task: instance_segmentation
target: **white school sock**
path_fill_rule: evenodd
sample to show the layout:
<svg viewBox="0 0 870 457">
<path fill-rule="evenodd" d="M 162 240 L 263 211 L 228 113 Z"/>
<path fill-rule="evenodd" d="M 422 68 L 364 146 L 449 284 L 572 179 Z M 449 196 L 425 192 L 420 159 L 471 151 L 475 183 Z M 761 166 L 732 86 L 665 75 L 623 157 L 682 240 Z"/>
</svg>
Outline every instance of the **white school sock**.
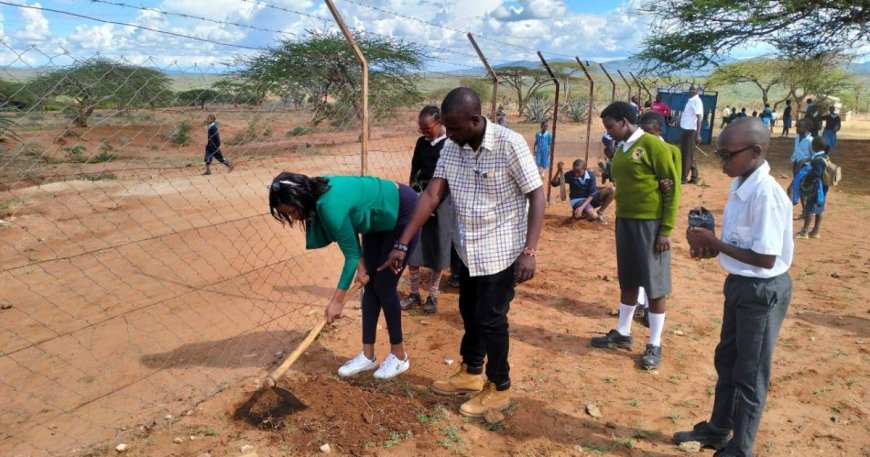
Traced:
<svg viewBox="0 0 870 457">
<path fill-rule="evenodd" d="M 621 335 L 625 336 L 629 336 L 631 333 L 631 326 L 636 306 L 637 305 L 627 305 L 620 302 L 619 309 L 619 314 L 618 321 L 617 330 Z"/>
<path fill-rule="evenodd" d="M 639 290 L 637 300 L 638 305 L 639 305 L 643 308 L 649 307 L 648 306 L 648 304 L 646 295 L 645 290 L 643 287 L 639 287 Z"/>
<path fill-rule="evenodd" d="M 648 315 L 649 319 L 649 328 L 650 330 L 648 343 L 655 346 L 661 346 L 661 337 L 663 330 L 665 319 L 665 313 L 653 313 L 651 311 Z"/>
</svg>

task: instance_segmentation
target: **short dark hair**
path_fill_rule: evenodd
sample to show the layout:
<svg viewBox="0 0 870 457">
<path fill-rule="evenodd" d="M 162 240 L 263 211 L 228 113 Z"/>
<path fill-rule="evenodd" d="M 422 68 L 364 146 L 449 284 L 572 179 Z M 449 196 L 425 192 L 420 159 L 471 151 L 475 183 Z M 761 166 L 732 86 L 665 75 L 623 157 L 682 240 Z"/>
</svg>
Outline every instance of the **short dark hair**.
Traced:
<svg viewBox="0 0 870 457">
<path fill-rule="evenodd" d="M 822 136 L 818 136 L 813 138 L 811 145 L 813 152 L 816 152 L 824 150 L 827 153 L 830 149 L 828 144 Z"/>
<path fill-rule="evenodd" d="M 294 223 L 293 219 L 288 215 L 278 211 L 277 206 L 283 204 L 293 207 L 300 213 L 303 228 L 307 229 L 317 216 L 316 205 L 318 198 L 328 191 L 330 187 L 327 179 L 320 177 L 310 177 L 301 174 L 289 172 L 282 172 L 274 178 L 270 186 L 269 195 L 270 214 L 283 224 L 287 223 L 292 227 Z"/>
<path fill-rule="evenodd" d="M 422 118 L 425 117 L 432 117 L 432 119 L 436 121 L 440 121 L 441 119 L 440 109 L 436 106 L 432 105 L 424 106 L 420 112 L 418 117 Z"/>
<path fill-rule="evenodd" d="M 572 167 L 577 167 L 581 166 L 585 167 L 586 165 L 585 161 L 582 159 L 577 159 L 572 163 Z"/>
<path fill-rule="evenodd" d="M 650 126 L 657 125 L 660 129 L 664 120 L 663 116 L 659 113 L 655 111 L 647 111 L 640 116 L 639 123 L 641 127 L 646 126 Z"/>
<path fill-rule="evenodd" d="M 623 101 L 615 101 L 606 107 L 600 114 L 600 119 L 609 118 L 616 120 L 626 120 L 629 124 L 637 125 L 638 119 L 638 114 L 636 109 L 628 103 Z"/>
<path fill-rule="evenodd" d="M 472 89 L 465 87 L 460 87 L 452 90 L 446 95 L 441 105 L 441 114 L 445 116 L 448 114 L 458 110 L 466 112 L 469 115 L 481 115 L 481 103 L 479 95 Z"/>
</svg>

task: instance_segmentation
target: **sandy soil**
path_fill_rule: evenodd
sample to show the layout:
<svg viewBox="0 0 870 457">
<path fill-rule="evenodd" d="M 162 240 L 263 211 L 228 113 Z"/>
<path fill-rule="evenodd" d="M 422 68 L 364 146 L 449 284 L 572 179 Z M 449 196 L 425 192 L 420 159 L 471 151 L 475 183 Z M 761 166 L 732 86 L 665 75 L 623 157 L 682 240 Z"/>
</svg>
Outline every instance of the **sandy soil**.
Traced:
<svg viewBox="0 0 870 457">
<path fill-rule="evenodd" d="M 308 173 L 353 173 L 359 167 L 358 147 L 334 131 L 299 137 L 274 136 L 226 149 L 239 166 L 235 173 L 199 177 L 199 144 L 150 150 L 153 139 L 116 147 L 123 160 L 84 165 L 31 163 L 38 171 L 24 181 L 7 161 L 5 178 L 17 180 L 0 198 L 4 221 L 0 229 L 0 301 L 14 306 L 0 311 L 0 455 L 112 455 L 119 442 L 131 446 L 127 454 L 148 456 L 247 455 L 314 455 L 327 442 L 338 455 L 577 455 L 674 456 L 684 454 L 669 442 L 670 435 L 708 417 L 715 380 L 712 358 L 721 320 L 723 274 L 716 261 L 690 261 L 684 237 L 674 236 L 674 294 L 670 300 L 662 369 L 647 373 L 638 368 L 639 351 L 593 351 L 588 338 L 612 328 L 618 297 L 612 227 L 570 221 L 568 208 L 555 191 L 546 215 L 536 279 L 519 287 L 511 312 L 513 404 L 502 423 L 491 425 L 461 418 L 456 412 L 463 399 L 434 396 L 425 387 L 451 370 L 446 360 L 456 360 L 462 325 L 456 307 L 457 291 L 444 286 L 437 316 L 408 315 L 404 322 L 412 369 L 398 380 L 378 383 L 364 376 L 349 381 L 336 379 L 335 368 L 359 350 L 359 304 L 349 303 L 345 319 L 319 337 L 282 382 L 310 406 L 302 412 L 269 411 L 280 404 L 270 393 L 260 398 L 253 413 L 246 405 L 266 371 L 284 357 L 316 321 L 336 279 L 341 257 L 336 248 L 305 252 L 300 231 L 283 228 L 267 214 L 265 185 L 278 170 L 290 168 Z M 842 186 L 832 193 L 820 240 L 798 240 L 793 268 L 794 297 L 775 355 L 773 382 L 757 447 L 758 456 L 868 455 L 868 290 L 870 258 L 860 234 L 870 217 L 866 140 L 844 140 L 834 157 L 847 174 Z M 413 114 L 405 113 L 395 122 L 375 129 L 369 161 L 372 173 L 404 181 L 414 140 Z M 721 216 L 728 182 L 711 159 L 702 157 L 703 184 L 685 188 L 679 221 L 684 221 L 689 209 L 702 204 Z M 560 125 L 557 155 L 566 162 L 585 152 L 584 126 Z M 775 176 L 787 175 L 791 140 L 775 140 L 770 156 Z M 81 134 L 90 152 L 119 126 L 103 125 Z M 246 130 L 243 114 L 224 113 L 226 139 Z M 162 136 L 174 118 L 148 131 L 130 127 L 129 138 Z M 263 121 L 274 132 L 290 131 L 296 124 L 292 118 Z M 598 159 L 600 128 L 594 124 L 590 162 Z M 87 181 L 79 173 L 113 172 L 115 179 Z M 52 144 L 59 131 L 42 130 L 32 140 Z M 590 403 L 602 411 L 601 419 L 586 414 Z M 536 126 L 518 125 L 529 140 Z M 635 325 L 637 338 L 646 339 L 646 329 Z M 386 341 L 379 341 L 378 352 L 386 355 Z"/>
</svg>

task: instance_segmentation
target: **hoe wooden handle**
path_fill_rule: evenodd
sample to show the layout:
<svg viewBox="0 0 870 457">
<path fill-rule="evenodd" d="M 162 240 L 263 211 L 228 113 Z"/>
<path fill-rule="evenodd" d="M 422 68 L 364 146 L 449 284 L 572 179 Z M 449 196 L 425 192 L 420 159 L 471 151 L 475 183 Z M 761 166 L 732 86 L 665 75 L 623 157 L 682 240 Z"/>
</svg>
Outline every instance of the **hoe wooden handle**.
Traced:
<svg viewBox="0 0 870 457">
<path fill-rule="evenodd" d="M 308 333 L 306 337 L 284 361 L 281 365 L 276 368 L 264 379 L 263 384 L 268 387 L 274 387 L 277 382 L 292 365 L 312 343 L 326 324 L 326 319 L 321 319 Z M 355 283 L 353 287 L 348 292 L 346 297 L 352 296 L 362 287 L 359 283 Z"/>
</svg>

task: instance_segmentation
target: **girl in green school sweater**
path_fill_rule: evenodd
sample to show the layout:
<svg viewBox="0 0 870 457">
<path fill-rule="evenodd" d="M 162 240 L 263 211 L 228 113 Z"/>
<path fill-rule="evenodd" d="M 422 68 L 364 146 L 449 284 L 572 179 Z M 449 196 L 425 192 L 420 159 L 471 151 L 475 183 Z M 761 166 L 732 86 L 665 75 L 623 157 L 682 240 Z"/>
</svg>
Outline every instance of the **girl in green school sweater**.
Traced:
<svg viewBox="0 0 870 457">
<path fill-rule="evenodd" d="M 661 339 L 665 317 L 666 299 L 671 290 L 671 272 L 670 237 L 675 224 L 681 194 L 680 171 L 675 164 L 672 151 L 660 138 L 646 133 L 638 125 L 637 112 L 629 103 L 615 101 L 600 114 L 605 128 L 618 145 L 612 161 L 612 173 L 616 188 L 616 247 L 618 273 L 621 292 L 618 326 L 605 336 L 592 338 L 593 347 L 630 349 L 632 345 L 631 325 L 637 303 L 638 289 L 643 286 L 649 298 L 649 314 L 650 336 L 640 363 L 646 369 L 657 369 L 661 362 Z M 659 187 L 662 180 L 671 180 L 674 184 L 670 192 L 661 192 Z"/>
</svg>

